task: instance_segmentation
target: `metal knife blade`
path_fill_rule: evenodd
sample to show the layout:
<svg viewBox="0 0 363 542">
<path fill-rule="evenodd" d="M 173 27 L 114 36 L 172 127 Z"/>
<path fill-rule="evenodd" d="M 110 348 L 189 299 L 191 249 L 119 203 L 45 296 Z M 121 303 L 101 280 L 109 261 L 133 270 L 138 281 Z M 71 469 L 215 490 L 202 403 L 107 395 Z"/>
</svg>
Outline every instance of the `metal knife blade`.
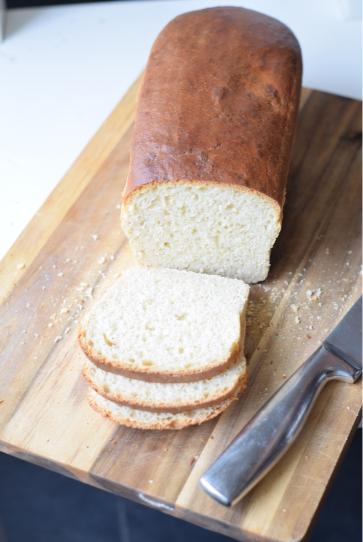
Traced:
<svg viewBox="0 0 363 542">
<path fill-rule="evenodd" d="M 323 343 L 325 348 L 357 369 L 362 370 L 362 296 L 359 299 L 330 334 Z"/>
<path fill-rule="evenodd" d="M 290 377 L 261 408 L 236 437 L 222 454 L 217 458 L 200 479 L 201 486 L 212 498 L 226 506 L 231 506 L 250 491 L 283 455 L 298 435 L 320 391 L 329 380 L 337 379 L 352 384 L 360 378 L 362 372 L 361 351 L 362 333 L 361 329 L 362 323 L 362 299 L 359 299 L 326 340 Z"/>
</svg>

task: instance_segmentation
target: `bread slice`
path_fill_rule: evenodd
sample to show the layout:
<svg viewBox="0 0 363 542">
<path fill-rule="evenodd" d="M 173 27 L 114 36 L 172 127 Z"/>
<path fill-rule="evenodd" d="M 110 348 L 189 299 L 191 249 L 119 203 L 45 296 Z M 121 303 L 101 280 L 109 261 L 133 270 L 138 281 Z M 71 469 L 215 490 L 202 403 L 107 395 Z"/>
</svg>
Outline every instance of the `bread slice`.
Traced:
<svg viewBox="0 0 363 542">
<path fill-rule="evenodd" d="M 79 335 L 79 342 L 86 355 L 95 363 L 105 370 L 144 380 L 182 382 L 209 378 L 221 372 L 234 363 L 243 347 L 245 327 L 245 313 L 249 287 L 241 281 L 222 277 L 175 270 L 138 267 L 126 269 L 120 280 L 109 289 L 83 320 Z"/>
<path fill-rule="evenodd" d="M 139 409 L 155 411 L 177 412 L 214 405 L 239 393 L 246 386 L 247 380 L 246 361 L 242 353 L 236 363 L 225 371 L 209 379 L 186 383 L 163 383 L 145 382 L 108 372 L 99 368 L 90 361 L 86 361 L 83 371 L 83 375 L 91 387 L 100 394 L 113 401 Z"/>
<path fill-rule="evenodd" d="M 232 397 L 221 402 L 216 405 L 177 413 L 167 412 L 153 412 L 142 410 L 119 404 L 107 399 L 91 389 L 88 395 L 89 404 L 99 413 L 117 423 L 131 428 L 155 430 L 181 429 L 189 426 L 198 425 L 212 419 L 224 411 L 237 397 Z"/>
</svg>

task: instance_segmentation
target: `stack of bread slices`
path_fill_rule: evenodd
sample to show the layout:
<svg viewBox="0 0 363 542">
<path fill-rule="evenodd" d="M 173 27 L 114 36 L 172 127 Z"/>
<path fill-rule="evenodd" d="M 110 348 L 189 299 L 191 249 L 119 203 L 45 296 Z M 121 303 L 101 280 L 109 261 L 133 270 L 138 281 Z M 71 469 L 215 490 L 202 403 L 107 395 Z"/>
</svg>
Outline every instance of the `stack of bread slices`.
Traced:
<svg viewBox="0 0 363 542">
<path fill-rule="evenodd" d="M 240 280 L 205 274 L 161 268 L 133 267 L 124 271 L 121 277 L 94 306 L 82 321 L 78 340 L 86 356 L 83 373 L 90 387 L 89 402 L 98 412 L 125 426 L 144 429 L 179 429 L 207 421 L 224 411 L 239 395 L 246 385 L 247 377 L 244 353 L 245 316 L 249 287 Z"/>
</svg>

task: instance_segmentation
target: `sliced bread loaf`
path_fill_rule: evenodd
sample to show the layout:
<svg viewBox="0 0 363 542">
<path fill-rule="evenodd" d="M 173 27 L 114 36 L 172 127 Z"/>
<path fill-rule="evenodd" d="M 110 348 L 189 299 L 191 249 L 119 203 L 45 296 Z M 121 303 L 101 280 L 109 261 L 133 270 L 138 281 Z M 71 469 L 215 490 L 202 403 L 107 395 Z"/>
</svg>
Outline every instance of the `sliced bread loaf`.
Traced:
<svg viewBox="0 0 363 542">
<path fill-rule="evenodd" d="M 135 267 L 125 270 L 119 281 L 111 287 L 83 320 L 79 335 L 80 346 L 92 361 L 105 370 L 144 380 L 182 382 L 208 378 L 221 372 L 234 363 L 243 349 L 245 325 L 245 312 L 249 289 L 247 285 L 238 280 L 177 270 Z"/>
<path fill-rule="evenodd" d="M 223 6 L 194 11 L 178 16 L 163 29 L 153 45 L 140 89 L 131 149 L 129 173 L 123 196 L 122 213 L 122 226 L 139 263 L 224 275 L 242 279 L 249 283 L 265 280 L 269 269 L 270 251 L 280 231 L 286 183 L 299 102 L 302 67 L 300 47 L 294 35 L 284 24 L 263 14 L 237 7 Z"/>
<path fill-rule="evenodd" d="M 100 394 L 109 399 L 135 408 L 156 411 L 178 412 L 213 405 L 238 394 L 245 386 L 247 382 L 246 361 L 242 353 L 236 363 L 225 371 L 211 378 L 187 383 L 165 383 L 145 382 L 108 372 L 99 368 L 90 361 L 86 361 L 83 371 L 83 375 L 92 388 Z"/>
<path fill-rule="evenodd" d="M 236 398 L 232 397 L 221 402 L 216 405 L 177 413 L 167 412 L 153 412 L 142 410 L 119 404 L 107 399 L 91 389 L 88 396 L 89 404 L 99 413 L 117 423 L 131 428 L 155 430 L 181 429 L 186 427 L 203 423 L 217 416 L 227 408 Z"/>
</svg>

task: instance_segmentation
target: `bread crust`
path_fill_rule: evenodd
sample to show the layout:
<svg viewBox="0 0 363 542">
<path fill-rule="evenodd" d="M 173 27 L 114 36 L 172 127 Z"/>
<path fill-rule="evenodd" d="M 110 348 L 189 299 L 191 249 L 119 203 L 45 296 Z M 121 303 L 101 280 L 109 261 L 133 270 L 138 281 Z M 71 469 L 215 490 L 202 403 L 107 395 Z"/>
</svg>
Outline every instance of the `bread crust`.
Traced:
<svg viewBox="0 0 363 542">
<path fill-rule="evenodd" d="M 240 354 L 240 344 L 243 344 L 244 331 L 241 333 L 242 339 L 240 343 L 234 345 L 234 348 L 229 358 L 225 360 L 216 360 L 213 364 L 205 365 L 200 368 L 181 371 L 176 372 L 172 370 L 156 370 L 149 366 L 141 367 L 134 369 L 130 368 L 130 365 L 122 360 L 110 360 L 99 354 L 89 345 L 85 339 L 85 330 L 81 329 L 78 335 L 78 342 L 83 351 L 90 360 L 98 367 L 106 371 L 149 382 L 155 382 L 184 383 L 196 381 L 213 377 L 227 369 L 235 363 Z"/>
<path fill-rule="evenodd" d="M 123 196 L 124 205 L 128 204 L 131 195 L 142 187 L 151 188 L 151 183 L 184 181 L 221 183 L 241 189 L 254 191 L 272 200 L 281 214 L 285 193 L 285 188 L 300 94 L 302 67 L 300 46 L 292 32 L 281 22 L 256 12 L 237 7 L 217 7 L 187 13 L 177 17 L 164 28 L 153 45 L 140 90 L 131 149 L 129 173 Z"/>
<path fill-rule="evenodd" d="M 89 385 L 100 395 L 114 402 L 132 407 L 141 410 L 156 412 L 170 412 L 175 413 L 193 410 L 197 408 L 213 406 L 231 398 L 238 398 L 247 386 L 247 370 L 241 374 L 235 385 L 228 391 L 220 395 L 216 395 L 210 399 L 197 401 L 186 403 L 172 404 L 163 402 L 153 403 L 145 401 L 133 401 L 122 396 L 122 394 L 113 394 L 109 391 L 107 392 L 95 383 L 85 364 L 82 372 L 83 376 Z"/>
<path fill-rule="evenodd" d="M 116 416 L 108 409 L 100 406 L 93 397 L 89 393 L 88 398 L 88 402 L 92 408 L 103 416 L 121 425 L 132 428 L 146 430 L 179 430 L 188 427 L 204 423 L 214 418 L 226 410 L 237 397 L 230 398 L 214 406 L 213 410 L 205 412 L 205 409 L 196 409 L 200 411 L 198 418 L 185 417 L 184 419 L 172 418 L 166 420 L 162 420 L 156 423 L 151 424 L 147 424 L 128 418 L 121 418 Z"/>
</svg>

